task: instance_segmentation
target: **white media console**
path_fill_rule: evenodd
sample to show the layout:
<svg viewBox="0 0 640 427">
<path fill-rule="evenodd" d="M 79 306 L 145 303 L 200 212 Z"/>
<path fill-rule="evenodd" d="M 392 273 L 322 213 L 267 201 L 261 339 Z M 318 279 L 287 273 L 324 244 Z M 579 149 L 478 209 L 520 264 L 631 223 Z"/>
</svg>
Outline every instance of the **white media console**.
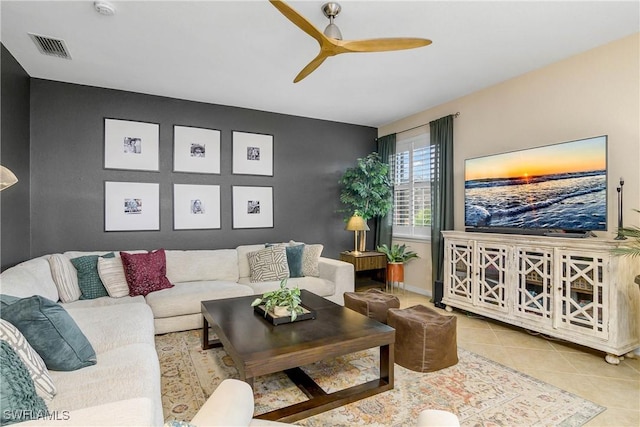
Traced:
<svg viewBox="0 0 640 427">
<path fill-rule="evenodd" d="M 449 311 L 454 307 L 527 329 L 599 350 L 607 353 L 606 361 L 618 365 L 620 357 L 640 347 L 640 288 L 633 280 L 640 272 L 640 259 L 612 254 L 612 250 L 625 242 L 611 239 L 597 238 L 575 239 L 571 238 L 445 231 L 444 280 L 443 302 Z"/>
</svg>

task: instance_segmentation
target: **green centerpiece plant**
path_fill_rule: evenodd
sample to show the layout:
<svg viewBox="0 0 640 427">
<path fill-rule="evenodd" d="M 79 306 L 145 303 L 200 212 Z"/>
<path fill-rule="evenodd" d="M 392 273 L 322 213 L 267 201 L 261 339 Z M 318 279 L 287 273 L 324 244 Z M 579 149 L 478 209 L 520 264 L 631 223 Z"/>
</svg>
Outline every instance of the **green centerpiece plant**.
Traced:
<svg viewBox="0 0 640 427">
<path fill-rule="evenodd" d="M 287 280 L 286 278 L 281 281 L 279 289 L 265 293 L 260 297 L 255 299 L 250 306 L 254 307 L 260 305 L 264 305 L 265 318 L 268 312 L 270 312 L 276 316 L 291 316 L 291 322 L 295 321 L 298 315 L 304 312 L 303 308 L 301 304 L 300 290 L 298 287 L 292 288 L 288 288 L 286 285 Z"/>
</svg>

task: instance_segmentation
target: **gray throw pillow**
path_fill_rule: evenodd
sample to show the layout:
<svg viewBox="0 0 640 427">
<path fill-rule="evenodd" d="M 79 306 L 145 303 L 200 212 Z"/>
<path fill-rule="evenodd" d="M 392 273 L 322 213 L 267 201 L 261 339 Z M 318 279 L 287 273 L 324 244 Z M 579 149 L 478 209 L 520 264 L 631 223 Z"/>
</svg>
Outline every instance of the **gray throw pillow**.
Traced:
<svg viewBox="0 0 640 427">
<path fill-rule="evenodd" d="M 49 370 L 71 371 L 95 364 L 97 360 L 95 351 L 83 333 L 65 309 L 58 304 L 44 297 L 37 295 L 21 299 L 5 295 L 0 295 L 0 317 L 14 325 L 24 336 L 32 347 L 42 358 Z"/>
</svg>

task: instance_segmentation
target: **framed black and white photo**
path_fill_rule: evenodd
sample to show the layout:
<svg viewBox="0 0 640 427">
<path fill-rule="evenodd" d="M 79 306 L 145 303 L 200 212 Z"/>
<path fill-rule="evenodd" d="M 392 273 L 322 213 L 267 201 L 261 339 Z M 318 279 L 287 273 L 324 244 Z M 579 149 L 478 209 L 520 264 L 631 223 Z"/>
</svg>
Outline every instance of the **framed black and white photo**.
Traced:
<svg viewBox="0 0 640 427">
<path fill-rule="evenodd" d="M 159 171 L 159 124 L 104 118 L 104 169 L 120 169 L 154 171 Z"/>
<path fill-rule="evenodd" d="M 159 184 L 155 183 L 112 182 L 106 181 L 105 186 L 105 231 L 160 230 L 159 216 Z"/>
<path fill-rule="evenodd" d="M 273 137 L 272 135 L 232 131 L 232 174 L 238 174 L 273 176 Z"/>
<path fill-rule="evenodd" d="M 199 229 L 221 229 L 220 214 L 220 185 L 200 185 L 174 184 L 174 230 Z"/>
<path fill-rule="evenodd" d="M 233 229 L 248 228 L 273 228 L 273 187 L 249 186 L 232 186 Z"/>
<path fill-rule="evenodd" d="M 220 131 L 218 130 L 174 125 L 174 172 L 184 172 L 197 173 L 216 174 L 220 174 Z"/>
</svg>

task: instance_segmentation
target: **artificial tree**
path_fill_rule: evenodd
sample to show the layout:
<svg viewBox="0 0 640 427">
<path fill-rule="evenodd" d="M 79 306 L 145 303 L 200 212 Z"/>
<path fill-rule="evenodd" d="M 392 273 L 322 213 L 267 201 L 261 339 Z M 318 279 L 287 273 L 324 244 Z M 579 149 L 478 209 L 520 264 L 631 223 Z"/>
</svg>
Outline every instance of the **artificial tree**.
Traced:
<svg viewBox="0 0 640 427">
<path fill-rule="evenodd" d="M 370 219 L 384 216 L 393 208 L 393 195 L 392 184 L 389 172 L 389 165 L 381 161 L 376 151 L 363 158 L 359 158 L 355 167 L 347 169 L 339 181 L 342 187 L 340 200 L 346 207 L 339 211 L 345 213 L 345 222 L 353 215 L 361 216 L 366 221 Z"/>
</svg>

